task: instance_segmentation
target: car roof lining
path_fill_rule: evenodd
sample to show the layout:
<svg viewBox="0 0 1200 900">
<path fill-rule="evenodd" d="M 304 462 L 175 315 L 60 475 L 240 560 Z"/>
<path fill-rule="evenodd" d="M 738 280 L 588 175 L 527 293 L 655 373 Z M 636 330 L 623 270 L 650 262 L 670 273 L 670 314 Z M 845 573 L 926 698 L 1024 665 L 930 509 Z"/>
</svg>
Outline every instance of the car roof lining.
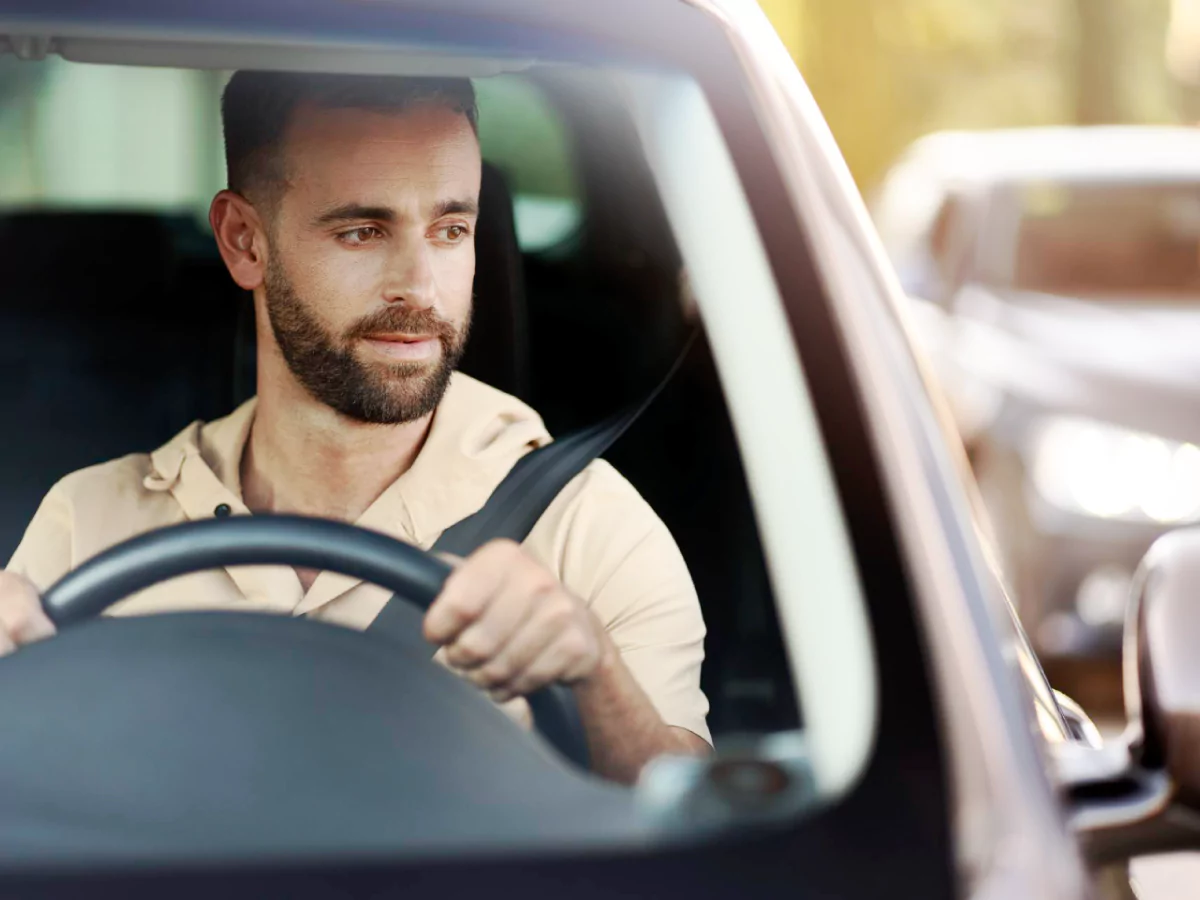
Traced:
<svg viewBox="0 0 1200 900">
<path fill-rule="evenodd" d="M 630 62 L 675 68 L 679 60 L 666 37 L 678 34 L 679 19 L 709 17 L 689 0 L 606 0 L 606 4 L 563 4 L 554 0 L 507 0 L 502 6 L 487 0 L 382 0 L 296 4 L 287 0 L 176 0 L 168 5 L 145 0 L 125 0 L 104 11 L 88 0 L 9 0 L 0 11 L 0 53 L 36 59 L 52 53 L 80 62 L 220 69 L 270 68 L 389 74 L 482 76 L 526 69 L 535 62 L 614 63 Z"/>
<path fill-rule="evenodd" d="M 35 25 L 16 29 L 0 21 L 0 55 L 11 54 L 26 60 L 40 60 L 53 56 L 80 63 L 222 70 L 245 68 L 291 71 L 323 71 L 353 74 L 483 77 L 525 71 L 537 63 L 533 58 L 480 54 L 464 48 L 438 48 L 414 44 L 321 39 L 291 36 L 233 36 L 216 33 L 205 35 L 163 32 L 138 36 L 85 26 Z"/>
</svg>

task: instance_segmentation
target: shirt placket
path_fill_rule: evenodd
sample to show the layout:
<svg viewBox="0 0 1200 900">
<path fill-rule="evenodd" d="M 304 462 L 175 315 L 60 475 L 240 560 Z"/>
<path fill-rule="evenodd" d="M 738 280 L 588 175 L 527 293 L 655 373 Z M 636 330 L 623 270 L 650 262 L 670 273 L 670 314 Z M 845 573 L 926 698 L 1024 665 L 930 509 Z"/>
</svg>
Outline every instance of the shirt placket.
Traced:
<svg viewBox="0 0 1200 900">
<path fill-rule="evenodd" d="M 401 541 L 412 543 L 411 524 L 399 483 L 394 483 L 379 496 L 355 522 L 356 526 L 390 535 Z M 331 603 L 363 585 L 363 581 L 355 577 L 324 571 L 319 574 L 295 610 L 296 615 L 308 614 Z M 371 584 L 364 589 L 385 597 L 390 594 L 387 590 Z"/>
</svg>

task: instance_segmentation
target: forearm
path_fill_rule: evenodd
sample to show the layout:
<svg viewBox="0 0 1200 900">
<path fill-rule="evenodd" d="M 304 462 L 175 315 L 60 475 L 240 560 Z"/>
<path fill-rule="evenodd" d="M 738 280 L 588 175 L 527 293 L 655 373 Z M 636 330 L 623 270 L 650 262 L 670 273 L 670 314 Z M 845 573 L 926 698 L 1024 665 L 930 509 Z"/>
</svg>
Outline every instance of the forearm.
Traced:
<svg viewBox="0 0 1200 900">
<path fill-rule="evenodd" d="M 574 689 L 587 737 L 593 768 L 599 775 L 624 783 L 634 783 L 646 762 L 663 753 L 707 753 L 711 749 L 703 739 L 685 729 L 669 726 L 662 719 L 608 638 L 601 663 L 589 677 L 575 684 Z"/>
</svg>

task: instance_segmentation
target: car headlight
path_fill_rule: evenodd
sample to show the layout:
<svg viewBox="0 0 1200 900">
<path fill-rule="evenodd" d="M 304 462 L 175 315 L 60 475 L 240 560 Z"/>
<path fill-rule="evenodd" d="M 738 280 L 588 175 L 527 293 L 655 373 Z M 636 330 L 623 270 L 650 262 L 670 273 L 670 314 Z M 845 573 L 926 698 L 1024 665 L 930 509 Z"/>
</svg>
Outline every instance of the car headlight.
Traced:
<svg viewBox="0 0 1200 900">
<path fill-rule="evenodd" d="M 1032 445 L 1032 478 L 1039 495 L 1059 508 L 1102 518 L 1176 523 L 1200 518 L 1200 448 L 1190 443 L 1182 443 L 1084 418 L 1064 417 L 1047 420 L 1035 432 Z"/>
</svg>

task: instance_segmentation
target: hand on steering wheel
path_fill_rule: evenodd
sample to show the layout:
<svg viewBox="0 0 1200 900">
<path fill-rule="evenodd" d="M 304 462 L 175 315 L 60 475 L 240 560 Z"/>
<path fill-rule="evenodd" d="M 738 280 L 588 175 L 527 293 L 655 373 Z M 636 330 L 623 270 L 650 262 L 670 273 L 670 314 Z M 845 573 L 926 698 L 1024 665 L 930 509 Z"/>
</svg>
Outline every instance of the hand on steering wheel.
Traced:
<svg viewBox="0 0 1200 900">
<path fill-rule="evenodd" d="M 443 648 L 445 660 L 473 683 L 484 689 L 498 702 L 529 694 L 552 683 L 572 684 L 592 675 L 610 646 L 598 621 L 581 601 L 571 595 L 541 566 L 511 540 L 495 540 L 483 546 L 454 570 L 425 618 L 424 637 Z"/>
</svg>

